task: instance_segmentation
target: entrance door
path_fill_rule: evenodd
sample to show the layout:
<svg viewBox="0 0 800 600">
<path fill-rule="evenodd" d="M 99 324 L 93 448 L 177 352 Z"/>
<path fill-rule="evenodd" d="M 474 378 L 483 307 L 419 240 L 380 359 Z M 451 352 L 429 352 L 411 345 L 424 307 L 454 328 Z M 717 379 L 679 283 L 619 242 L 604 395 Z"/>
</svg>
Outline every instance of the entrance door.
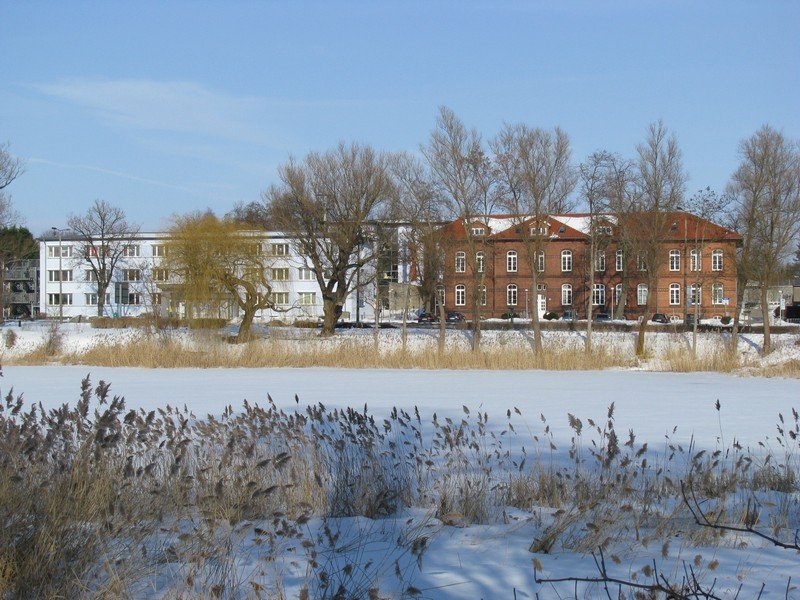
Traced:
<svg viewBox="0 0 800 600">
<path fill-rule="evenodd" d="M 537 301 L 538 315 L 540 320 L 547 311 L 547 307 L 546 296 L 545 294 L 537 294 Z"/>
</svg>

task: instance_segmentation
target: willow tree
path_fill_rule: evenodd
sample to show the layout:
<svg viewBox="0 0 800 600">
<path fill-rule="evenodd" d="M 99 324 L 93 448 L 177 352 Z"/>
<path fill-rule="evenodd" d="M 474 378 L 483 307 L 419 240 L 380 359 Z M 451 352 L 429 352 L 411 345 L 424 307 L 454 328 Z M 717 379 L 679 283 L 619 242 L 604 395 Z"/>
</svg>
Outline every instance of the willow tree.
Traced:
<svg viewBox="0 0 800 600">
<path fill-rule="evenodd" d="M 312 271 L 321 291 L 324 312 L 322 335 L 332 335 L 348 295 L 359 286 L 366 286 L 371 278 L 363 276 L 362 269 L 371 265 L 379 252 L 378 244 L 374 243 L 371 221 L 386 217 L 394 187 L 389 170 L 389 157 L 366 146 L 340 143 L 335 149 L 321 154 L 316 152 L 309 153 L 302 162 L 291 159 L 279 169 L 280 184 L 272 187 L 262 196 L 273 225 L 293 240 L 305 263 Z"/>
<path fill-rule="evenodd" d="M 211 213 L 204 213 L 176 217 L 169 231 L 164 265 L 170 274 L 170 279 L 190 307 L 201 305 L 215 308 L 228 301 L 233 301 L 243 312 L 236 342 L 249 340 L 253 320 L 258 310 L 274 307 L 271 297 L 271 285 L 267 278 L 258 234 L 245 229 L 233 219 L 220 219 Z"/>
</svg>

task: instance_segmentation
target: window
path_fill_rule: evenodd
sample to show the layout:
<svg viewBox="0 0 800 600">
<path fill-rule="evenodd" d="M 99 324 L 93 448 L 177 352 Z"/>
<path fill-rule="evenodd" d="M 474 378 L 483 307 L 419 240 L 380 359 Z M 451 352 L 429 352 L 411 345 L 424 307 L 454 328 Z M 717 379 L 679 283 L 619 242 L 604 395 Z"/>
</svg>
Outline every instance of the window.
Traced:
<svg viewBox="0 0 800 600">
<path fill-rule="evenodd" d="M 289 243 L 272 243 L 271 246 L 271 256 L 289 256 Z"/>
<path fill-rule="evenodd" d="M 673 306 L 680 305 L 680 284 L 674 283 L 669 285 L 669 304 Z"/>
<path fill-rule="evenodd" d="M 55 258 L 59 258 L 59 248 L 60 250 L 60 257 L 64 258 L 68 258 L 72 257 L 72 245 L 61 246 L 48 246 L 48 257 Z"/>
<path fill-rule="evenodd" d="M 480 305 L 485 306 L 487 305 L 487 286 L 483 285 L 479 287 L 479 297 L 478 301 Z"/>
<path fill-rule="evenodd" d="M 637 287 L 637 305 L 642 306 L 647 304 L 648 288 L 647 284 L 639 284 Z"/>
<path fill-rule="evenodd" d="M 133 292 L 128 294 L 127 299 L 128 300 L 127 304 L 132 305 L 142 305 L 142 294 Z"/>
<path fill-rule="evenodd" d="M 455 271 L 458 273 L 464 273 L 466 270 L 466 256 L 465 252 L 460 251 L 455 253 Z"/>
<path fill-rule="evenodd" d="M 606 269 L 606 256 L 605 251 L 599 251 L 596 255 L 596 261 L 595 270 L 599 272 L 604 272 Z"/>
<path fill-rule="evenodd" d="M 124 247 L 123 255 L 127 257 L 140 257 L 140 245 L 128 245 Z"/>
<path fill-rule="evenodd" d="M 507 286 L 507 306 L 517 306 L 518 290 L 517 285 L 511 284 Z"/>
<path fill-rule="evenodd" d="M 162 302 L 163 298 L 161 293 L 157 292 L 151 294 L 151 302 L 152 306 L 158 306 L 162 304 Z"/>
<path fill-rule="evenodd" d="M 623 250 L 617 250 L 615 257 L 615 270 L 618 272 L 622 272 L 624 269 L 624 254 Z"/>
<path fill-rule="evenodd" d="M 702 304 L 702 286 L 698 284 L 691 284 L 687 286 L 686 294 L 687 292 L 687 305 L 692 306 L 696 304 Z"/>
<path fill-rule="evenodd" d="M 298 303 L 303 306 L 307 306 L 316 305 L 316 292 L 298 292 Z"/>
<path fill-rule="evenodd" d="M 271 279 L 274 281 L 289 281 L 289 268 L 271 268 Z"/>
<path fill-rule="evenodd" d="M 273 292 L 270 297 L 271 302 L 275 305 L 289 305 L 289 292 Z"/>
<path fill-rule="evenodd" d="M 669 271 L 680 271 L 680 250 L 669 250 Z"/>
<path fill-rule="evenodd" d="M 48 270 L 48 281 L 53 282 L 60 282 L 58 281 L 70 282 L 73 280 L 72 275 L 72 270 Z"/>
<path fill-rule="evenodd" d="M 545 226 L 540 226 L 538 227 L 531 227 L 530 230 L 530 235 L 536 237 L 536 236 L 541 237 L 546 236 L 547 234 L 547 227 Z"/>
<path fill-rule="evenodd" d="M 507 272 L 517 272 L 518 256 L 516 251 L 508 251 L 507 254 Z"/>
<path fill-rule="evenodd" d="M 561 288 L 561 301 L 562 305 L 567 306 L 572 305 L 573 301 L 573 292 L 571 284 L 563 284 Z"/>
<path fill-rule="evenodd" d="M 153 281 L 160 282 L 164 282 L 168 280 L 168 273 L 167 269 L 159 268 L 154 268 L 152 271 L 152 275 Z"/>
<path fill-rule="evenodd" d="M 302 267 L 298 269 L 298 277 L 300 281 L 311 281 L 316 280 L 314 270 L 310 268 Z"/>
<path fill-rule="evenodd" d="M 141 274 L 139 269 L 122 269 L 122 277 L 123 281 L 134 282 L 141 281 Z"/>
<path fill-rule="evenodd" d="M 472 227 L 471 230 L 471 234 L 474 236 L 483 236 L 485 233 L 485 228 L 483 227 Z"/>
<path fill-rule="evenodd" d="M 457 285 L 455 288 L 455 306 L 465 306 L 466 302 L 466 289 L 464 285 Z"/>
<path fill-rule="evenodd" d="M 572 251 L 568 250 L 563 250 L 561 253 L 561 272 L 572 272 Z"/>
<path fill-rule="evenodd" d="M 477 252 L 475 257 L 476 267 L 476 271 L 479 273 L 483 273 L 485 268 L 485 253 L 481 251 Z"/>
<path fill-rule="evenodd" d="M 544 272 L 545 270 L 545 252 L 542 250 L 538 252 L 537 257 L 537 271 L 540 272 Z"/>
<path fill-rule="evenodd" d="M 98 280 L 97 275 L 95 271 L 91 269 L 86 269 L 84 275 L 84 281 L 89 282 L 97 282 Z"/>
<path fill-rule="evenodd" d="M 701 271 L 702 267 L 702 258 L 700 249 L 692 249 L 690 253 L 690 270 L 696 272 Z"/>
<path fill-rule="evenodd" d="M 105 254 L 104 250 L 105 246 L 97 246 L 93 245 L 87 248 L 86 247 L 86 252 L 87 258 L 94 258 L 100 256 L 104 256 Z"/>
<path fill-rule="evenodd" d="M 612 235 L 612 226 L 602 225 L 596 228 L 596 233 L 600 235 L 604 235 L 608 236 Z"/>
<path fill-rule="evenodd" d="M 70 293 L 60 294 L 56 293 L 48 294 L 48 304 L 53 306 L 66 305 L 72 305 L 72 294 Z"/>
<path fill-rule="evenodd" d="M 723 285 L 719 283 L 712 284 L 712 304 L 716 305 L 720 305 L 724 304 L 724 294 Z"/>
<path fill-rule="evenodd" d="M 165 257 L 167 254 L 167 249 L 166 245 L 162 244 L 158 244 L 152 246 L 153 257 Z"/>
<path fill-rule="evenodd" d="M 640 271 L 647 271 L 647 261 L 645 255 L 641 253 L 640 252 L 637 256 L 637 269 Z"/>
<path fill-rule="evenodd" d="M 723 250 L 717 249 L 712 252 L 712 271 L 723 271 Z"/>
<path fill-rule="evenodd" d="M 445 304 L 446 297 L 446 293 L 444 285 L 438 285 L 436 289 L 437 290 L 436 299 L 437 304 L 436 308 Z"/>
<path fill-rule="evenodd" d="M 606 300 L 606 289 L 604 284 L 594 284 L 592 294 L 592 306 L 605 306 Z"/>
<path fill-rule="evenodd" d="M 98 303 L 98 293 L 85 293 L 85 304 L 91 306 L 96 306 Z M 110 304 L 110 294 L 105 294 L 105 304 Z"/>
<path fill-rule="evenodd" d="M 614 300 L 615 304 L 619 305 L 620 303 L 620 299 L 622 296 L 622 284 L 620 283 L 615 285 L 614 292 Z M 623 297 L 623 299 L 622 303 L 625 305 L 626 301 Z"/>
</svg>

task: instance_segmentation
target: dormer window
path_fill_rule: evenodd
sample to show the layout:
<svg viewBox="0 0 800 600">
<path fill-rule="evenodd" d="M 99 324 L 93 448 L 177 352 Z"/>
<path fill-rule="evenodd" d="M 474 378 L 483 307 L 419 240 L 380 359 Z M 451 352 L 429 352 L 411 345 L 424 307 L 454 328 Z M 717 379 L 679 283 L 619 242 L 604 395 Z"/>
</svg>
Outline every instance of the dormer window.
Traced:
<svg viewBox="0 0 800 600">
<path fill-rule="evenodd" d="M 531 227 L 530 231 L 530 235 L 533 236 L 546 236 L 547 234 L 547 227 L 545 226 L 540 226 L 538 227 Z"/>
<path fill-rule="evenodd" d="M 485 227 L 475 226 L 471 228 L 471 235 L 476 236 L 481 236 L 485 235 Z"/>
<path fill-rule="evenodd" d="M 600 235 L 608 235 L 608 236 L 612 235 L 612 226 L 603 225 L 602 226 L 598 226 L 596 231 Z"/>
</svg>

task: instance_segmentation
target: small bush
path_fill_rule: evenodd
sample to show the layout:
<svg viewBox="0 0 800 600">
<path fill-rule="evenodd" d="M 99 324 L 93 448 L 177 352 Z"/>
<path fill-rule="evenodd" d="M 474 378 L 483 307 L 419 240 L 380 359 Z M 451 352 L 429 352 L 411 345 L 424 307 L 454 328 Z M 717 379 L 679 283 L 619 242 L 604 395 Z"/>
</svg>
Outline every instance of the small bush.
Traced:
<svg viewBox="0 0 800 600">
<path fill-rule="evenodd" d="M 733 320 L 731 316 L 722 316 L 720 320 L 721 324 L 726 325 L 727 325 L 731 324 L 732 320 Z"/>
<path fill-rule="evenodd" d="M 552 311 L 548 312 L 543 315 L 543 318 L 549 321 L 552 320 L 557 320 L 559 317 L 557 313 Z"/>
<path fill-rule="evenodd" d="M 190 329 L 220 329 L 228 323 L 228 319 L 218 318 L 196 318 L 188 321 L 188 325 Z"/>
<path fill-rule="evenodd" d="M 293 322 L 294 327 L 308 329 L 313 329 L 317 328 L 317 321 L 311 320 L 297 320 Z"/>
<path fill-rule="evenodd" d="M 515 312 L 506 312 L 501 315 L 501 318 L 506 320 L 510 319 L 519 318 L 519 314 Z"/>
<path fill-rule="evenodd" d="M 13 329 L 7 329 L 4 335 L 4 340 L 5 346 L 8 350 L 12 348 L 16 345 L 17 335 Z"/>
</svg>

